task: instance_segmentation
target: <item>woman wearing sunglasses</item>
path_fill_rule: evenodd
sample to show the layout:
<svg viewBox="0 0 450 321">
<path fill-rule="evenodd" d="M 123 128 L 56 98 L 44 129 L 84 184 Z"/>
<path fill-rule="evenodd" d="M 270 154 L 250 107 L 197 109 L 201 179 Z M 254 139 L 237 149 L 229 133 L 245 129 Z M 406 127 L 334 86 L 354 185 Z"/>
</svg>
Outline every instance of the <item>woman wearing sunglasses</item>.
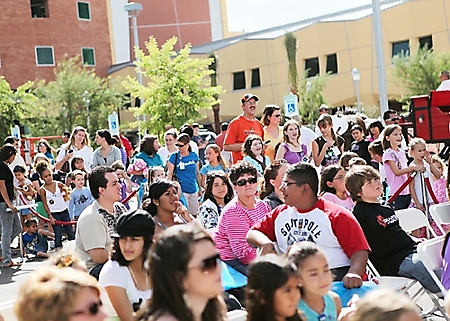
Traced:
<svg viewBox="0 0 450 321">
<path fill-rule="evenodd" d="M 266 105 L 263 114 L 261 121 L 263 125 L 264 135 L 264 141 L 270 141 L 267 145 L 265 152 L 265 155 L 269 157 L 270 161 L 275 159 L 276 146 L 281 140 L 283 136 L 282 130 L 279 126 L 281 121 L 281 111 L 279 106 L 275 105 Z"/>
<path fill-rule="evenodd" d="M 187 207 L 190 213 L 195 216 L 197 215 L 199 206 L 198 199 L 201 194 L 200 185 L 201 187 L 201 177 L 199 169 L 199 159 L 197 154 L 193 152 L 189 144 L 190 142 L 190 137 L 186 134 L 182 134 L 177 137 L 177 142 L 176 146 L 178 147 L 179 151 L 170 155 L 167 164 L 168 174 L 167 176 L 170 181 L 176 176 L 176 180 L 180 183 L 182 191 L 187 202 Z"/>
<path fill-rule="evenodd" d="M 53 266 L 45 266 L 45 267 L 32 273 L 26 282 L 21 286 L 16 303 L 14 308 L 18 321 L 36 321 L 47 320 L 70 321 L 99 321 L 104 320 L 107 316 L 101 307 L 100 294 L 96 279 L 84 272 L 70 268 L 63 269 Z"/>
<path fill-rule="evenodd" d="M 256 258 L 256 249 L 250 246 L 246 240 L 246 235 L 249 229 L 267 214 L 270 210 L 268 205 L 255 197 L 257 189 L 257 169 L 247 161 L 241 161 L 231 167 L 229 175 L 231 181 L 234 186 L 237 195 L 226 205 L 222 212 L 222 216 L 219 222 L 217 230 L 215 234 L 215 240 L 217 248 L 223 261 L 236 270 L 246 275 L 248 268 L 248 264 Z"/>
<path fill-rule="evenodd" d="M 220 296 L 223 291 L 221 280 L 221 271 L 219 257 L 213 241 L 209 235 L 196 224 L 171 227 L 162 233 L 152 248 L 148 264 L 151 283 L 153 288 L 152 297 L 149 301 L 145 312 L 137 320 L 172 321 L 180 320 L 213 321 L 225 320 L 226 309 L 223 301 Z"/>
<path fill-rule="evenodd" d="M 151 297 L 150 281 L 147 272 L 144 267 L 144 263 L 147 258 L 150 247 L 152 243 L 155 228 L 155 224 L 150 214 L 142 210 L 136 210 L 121 215 L 117 222 L 115 234 L 111 235 L 115 238 L 111 260 L 107 261 L 100 273 L 99 282 L 100 287 L 105 290 L 110 302 L 112 306 L 112 310 L 109 316 L 117 315 L 121 321 L 130 321 L 134 320 L 133 312 L 136 312 L 140 307 L 142 303 Z"/>
</svg>

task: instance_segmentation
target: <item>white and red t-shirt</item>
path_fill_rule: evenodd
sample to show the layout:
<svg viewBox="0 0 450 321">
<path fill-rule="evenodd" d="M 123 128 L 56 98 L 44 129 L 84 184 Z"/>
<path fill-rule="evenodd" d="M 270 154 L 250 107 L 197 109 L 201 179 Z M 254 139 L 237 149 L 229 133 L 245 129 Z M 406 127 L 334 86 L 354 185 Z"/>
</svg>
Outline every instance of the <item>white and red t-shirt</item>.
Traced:
<svg viewBox="0 0 450 321">
<path fill-rule="evenodd" d="M 263 233 L 272 241 L 277 243 L 281 252 L 285 253 L 289 246 L 297 242 L 306 241 L 314 242 L 322 248 L 327 258 L 330 268 L 336 268 L 350 266 L 350 259 L 355 252 L 362 251 L 370 251 L 369 245 L 359 224 L 352 213 L 333 203 L 320 198 L 312 208 L 302 211 L 287 205 L 279 206 L 251 228 L 257 230 Z"/>
</svg>

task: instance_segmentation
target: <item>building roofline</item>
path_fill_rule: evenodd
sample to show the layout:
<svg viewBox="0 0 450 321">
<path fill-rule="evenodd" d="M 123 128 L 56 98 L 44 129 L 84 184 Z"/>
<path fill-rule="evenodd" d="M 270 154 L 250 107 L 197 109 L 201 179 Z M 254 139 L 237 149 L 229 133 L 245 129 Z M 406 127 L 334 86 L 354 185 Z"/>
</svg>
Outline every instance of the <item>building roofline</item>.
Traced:
<svg viewBox="0 0 450 321">
<path fill-rule="evenodd" d="M 191 52 L 193 54 L 206 54 L 219 49 L 223 48 L 240 41 L 254 39 L 258 36 L 258 39 L 271 39 L 278 38 L 281 36 L 274 37 L 270 37 L 269 34 L 279 31 L 283 31 L 284 34 L 289 31 L 296 31 L 310 25 L 341 16 L 359 12 L 367 11 L 372 9 L 372 4 L 366 5 L 341 11 L 307 19 L 282 25 L 262 30 L 247 33 L 211 42 L 199 45 L 193 46 Z M 381 2 L 382 11 L 412 0 L 385 0 Z M 367 16 L 367 14 L 354 19 L 343 19 L 339 21 L 349 21 L 358 20 Z M 267 33 L 267 37 L 263 36 Z M 368 15 L 372 15 L 372 11 L 371 13 Z"/>
</svg>

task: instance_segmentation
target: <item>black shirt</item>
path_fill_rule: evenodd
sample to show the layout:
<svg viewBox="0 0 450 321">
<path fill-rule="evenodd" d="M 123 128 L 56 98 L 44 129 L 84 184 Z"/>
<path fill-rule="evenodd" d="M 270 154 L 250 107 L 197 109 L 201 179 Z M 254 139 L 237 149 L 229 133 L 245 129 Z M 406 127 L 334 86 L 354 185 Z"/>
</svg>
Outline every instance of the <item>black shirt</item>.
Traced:
<svg viewBox="0 0 450 321">
<path fill-rule="evenodd" d="M 381 275 L 388 276 L 398 276 L 398 271 L 403 259 L 416 251 L 416 244 L 412 239 L 399 225 L 399 220 L 391 206 L 387 202 L 375 203 L 370 203 L 359 201 L 353 209 L 353 213 L 360 224 L 371 249 L 369 258 Z"/>
<path fill-rule="evenodd" d="M 354 140 L 351 144 L 351 152 L 355 152 L 358 156 L 362 158 L 366 161 L 367 165 L 372 165 L 370 153 L 368 151 L 368 147 L 370 143 L 366 140 L 362 140 L 358 142 Z"/>
<path fill-rule="evenodd" d="M 5 184 L 9 199 L 9 200 L 13 200 L 14 198 L 14 188 L 13 181 L 14 177 L 13 174 L 8 166 L 4 162 L 0 161 L 0 180 L 6 181 L 5 182 Z M 5 202 L 5 200 L 1 194 L 0 192 L 0 202 Z"/>
</svg>

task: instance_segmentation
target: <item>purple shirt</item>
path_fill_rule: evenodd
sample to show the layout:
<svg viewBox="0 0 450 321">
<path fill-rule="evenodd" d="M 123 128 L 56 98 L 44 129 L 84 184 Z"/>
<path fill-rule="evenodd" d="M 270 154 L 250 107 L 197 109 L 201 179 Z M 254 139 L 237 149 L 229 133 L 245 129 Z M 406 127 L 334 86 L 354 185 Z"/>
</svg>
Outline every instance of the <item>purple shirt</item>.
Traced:
<svg viewBox="0 0 450 321">
<path fill-rule="evenodd" d="M 121 201 L 122 201 L 127 197 L 127 193 L 126 191 L 127 187 L 126 182 L 122 179 L 120 179 L 119 182 L 121 185 Z M 130 208 L 128 202 L 127 202 L 123 204 L 129 211 Z"/>
<path fill-rule="evenodd" d="M 290 164 L 295 164 L 299 162 L 303 162 L 305 157 L 307 157 L 307 147 L 305 144 L 301 144 L 302 151 L 301 152 L 291 151 L 287 143 L 282 143 L 279 148 L 285 148 L 285 150 L 284 159 Z"/>
</svg>

